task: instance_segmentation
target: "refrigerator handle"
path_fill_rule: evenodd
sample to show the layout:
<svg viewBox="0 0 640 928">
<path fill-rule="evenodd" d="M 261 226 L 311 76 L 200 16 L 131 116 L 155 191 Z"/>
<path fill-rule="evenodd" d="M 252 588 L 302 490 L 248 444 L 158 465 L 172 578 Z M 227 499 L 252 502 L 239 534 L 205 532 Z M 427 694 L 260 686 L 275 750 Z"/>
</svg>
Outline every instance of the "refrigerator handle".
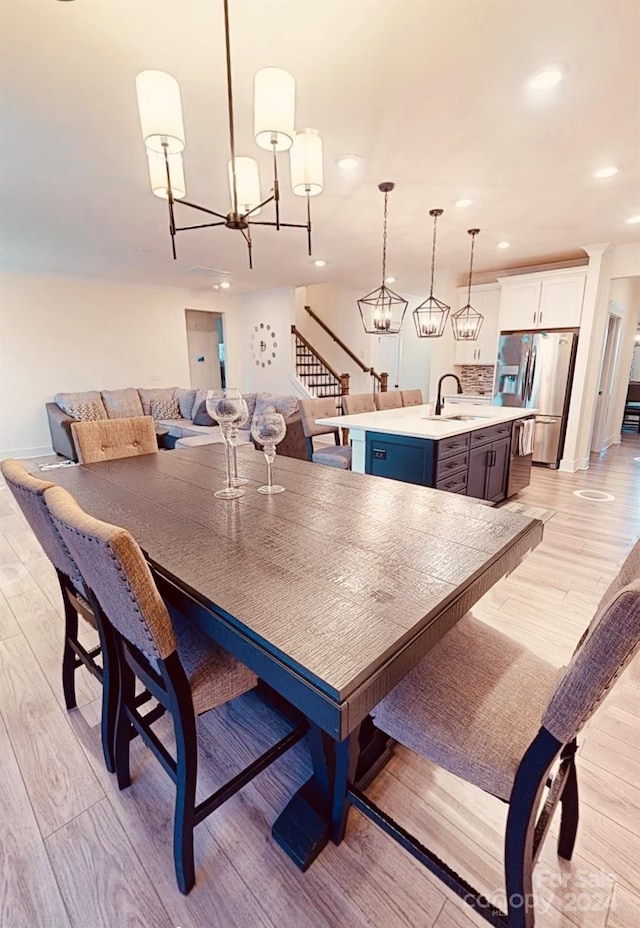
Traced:
<svg viewBox="0 0 640 928">
<path fill-rule="evenodd" d="M 528 402 L 531 398 L 535 374 L 537 357 L 537 352 L 535 348 L 533 348 L 531 353 L 530 374 L 527 385 L 526 395 L 525 400 Z"/>
<path fill-rule="evenodd" d="M 529 365 L 531 356 L 531 352 L 528 348 L 524 365 L 525 367 L 520 394 L 520 398 L 523 404 L 526 399 L 526 391 L 528 383 Z"/>
</svg>

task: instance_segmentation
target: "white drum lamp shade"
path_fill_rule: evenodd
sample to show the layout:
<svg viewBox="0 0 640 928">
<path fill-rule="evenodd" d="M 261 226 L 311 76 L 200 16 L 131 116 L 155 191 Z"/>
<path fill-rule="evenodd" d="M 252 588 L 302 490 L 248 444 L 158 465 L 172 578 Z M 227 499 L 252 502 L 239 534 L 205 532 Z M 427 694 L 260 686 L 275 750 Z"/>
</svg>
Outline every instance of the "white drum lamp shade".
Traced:
<svg viewBox="0 0 640 928">
<path fill-rule="evenodd" d="M 269 67 L 260 70 L 256 73 L 254 83 L 254 131 L 256 143 L 262 148 L 268 150 L 283 151 L 291 148 L 295 135 L 295 79 L 288 71 L 279 68 Z"/>
<path fill-rule="evenodd" d="M 169 154 L 181 152 L 185 145 L 185 136 L 182 113 L 180 88 L 177 80 L 170 74 L 156 70 L 145 70 L 136 75 L 136 87 L 141 128 L 146 148 L 151 151 L 160 153 L 164 151 L 163 142 L 166 143 Z"/>
<path fill-rule="evenodd" d="M 235 160 L 237 203 L 237 209 L 240 214 L 247 213 L 261 202 L 260 183 L 258 164 L 254 158 L 242 156 L 237 156 Z M 233 177 L 232 160 L 228 161 L 228 172 L 232 210 L 236 208 L 233 195 Z M 255 216 L 260 210 L 256 210 L 251 216 Z"/>
<path fill-rule="evenodd" d="M 306 128 L 296 133 L 290 152 L 290 164 L 292 189 L 294 194 L 300 196 L 314 196 L 323 192 L 323 163 L 322 140 L 316 129 Z"/>
<path fill-rule="evenodd" d="M 147 150 L 151 188 L 154 195 L 163 199 L 168 199 L 167 170 L 164 155 L 153 151 Z M 186 194 L 186 188 L 182 153 L 168 154 L 169 170 L 172 194 L 174 199 L 184 198 Z"/>
</svg>

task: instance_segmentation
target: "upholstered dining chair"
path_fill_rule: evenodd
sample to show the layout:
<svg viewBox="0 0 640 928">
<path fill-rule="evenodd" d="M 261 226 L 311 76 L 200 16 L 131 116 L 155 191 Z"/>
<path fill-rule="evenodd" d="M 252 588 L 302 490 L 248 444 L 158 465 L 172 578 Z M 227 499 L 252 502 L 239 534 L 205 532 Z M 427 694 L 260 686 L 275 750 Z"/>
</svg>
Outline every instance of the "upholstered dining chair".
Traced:
<svg viewBox="0 0 640 928">
<path fill-rule="evenodd" d="M 302 722 L 218 790 L 196 805 L 197 755 L 196 717 L 251 690 L 258 683 L 254 673 L 173 609 L 170 614 L 137 542 L 125 529 L 98 520 L 85 513 L 63 488 L 53 487 L 45 492 L 45 500 L 59 533 L 86 581 L 88 596 L 103 625 L 105 637 L 112 642 L 118 665 L 118 704 L 115 728 L 115 767 L 120 790 L 131 784 L 129 750 L 132 727 L 150 748 L 176 786 L 174 822 L 174 861 L 179 889 L 186 895 L 195 883 L 193 831 L 197 825 L 304 736 L 308 725 Z M 172 757 L 151 726 L 165 710 L 172 714 L 175 735 L 176 755 Z M 158 701 L 158 706 L 143 716 L 139 711 L 135 693 L 136 677 Z"/>
<path fill-rule="evenodd" d="M 342 397 L 342 407 L 344 415 L 349 415 L 372 412 L 376 410 L 373 394 L 349 394 Z"/>
<path fill-rule="evenodd" d="M 85 464 L 157 452 L 158 448 L 154 419 L 150 416 L 128 418 L 92 420 L 75 422 L 70 425 L 78 455 L 79 463 Z"/>
<path fill-rule="evenodd" d="M 87 593 L 81 573 L 53 523 L 43 495 L 55 484 L 40 479 L 29 473 L 20 462 L 8 458 L 0 466 L 4 478 L 37 539 L 56 571 L 62 595 L 65 623 L 62 668 L 63 693 L 67 710 L 76 708 L 75 671 L 84 665 L 103 685 L 102 739 L 105 764 L 111 773 L 115 770 L 113 755 L 113 739 L 117 690 L 114 680 L 115 668 L 108 649 L 104 647 L 99 621 L 87 600 Z M 80 642 L 78 636 L 78 620 L 79 616 L 100 634 L 101 645 L 88 650 Z M 102 666 L 96 660 L 101 656 Z"/>
<path fill-rule="evenodd" d="M 418 389 L 414 389 L 412 390 L 405 390 L 401 391 L 402 406 L 407 407 L 421 405 L 424 403 L 422 390 Z"/>
<path fill-rule="evenodd" d="M 391 391 L 389 392 L 378 392 L 374 394 L 374 399 L 376 410 L 385 410 L 403 407 L 402 398 L 400 391 Z"/>
<path fill-rule="evenodd" d="M 504 848 L 507 913 L 500 911 L 353 785 L 354 751 L 346 741 L 339 747 L 338 772 L 333 811 L 333 839 L 340 842 L 345 830 L 347 807 L 352 804 L 384 830 L 496 927 L 531 928 L 534 924 L 533 869 L 558 801 L 562 805 L 557 854 L 570 861 L 578 826 L 578 794 L 575 758 L 578 734 L 640 646 L 640 550 L 638 543 L 604 596 L 568 666 L 560 670 L 468 613 L 432 650 L 424 659 L 373 711 L 376 726 L 406 747 L 509 805 Z M 547 794 L 539 816 L 537 811 L 546 789 Z M 556 762 L 560 764 L 553 778 L 549 773 Z"/>
<path fill-rule="evenodd" d="M 330 398 L 300 400 L 300 405 L 302 425 L 307 445 L 308 459 L 313 462 L 346 470 L 351 470 L 351 454 L 352 450 L 350 445 L 340 445 L 339 440 L 339 430 L 333 427 L 317 424 L 316 419 L 334 417 L 336 413 L 335 399 Z M 313 438 L 322 435 L 333 435 L 335 439 L 335 446 L 327 445 L 319 449 L 314 449 Z"/>
</svg>

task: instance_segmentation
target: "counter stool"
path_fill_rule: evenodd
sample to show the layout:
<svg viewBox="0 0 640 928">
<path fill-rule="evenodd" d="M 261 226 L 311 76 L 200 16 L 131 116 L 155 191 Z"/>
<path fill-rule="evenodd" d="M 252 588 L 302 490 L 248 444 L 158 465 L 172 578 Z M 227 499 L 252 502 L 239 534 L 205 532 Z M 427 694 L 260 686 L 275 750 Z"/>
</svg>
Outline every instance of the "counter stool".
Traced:
<svg viewBox="0 0 640 928">
<path fill-rule="evenodd" d="M 307 445 L 308 459 L 316 463 L 347 470 L 351 469 L 352 450 L 350 445 L 339 445 L 339 430 L 331 426 L 320 425 L 316 423 L 316 419 L 334 417 L 337 413 L 334 398 L 300 400 L 301 420 Z M 328 445 L 320 449 L 314 449 L 313 437 L 332 433 L 335 439 L 335 446 Z"/>
<path fill-rule="evenodd" d="M 638 543 L 602 600 L 568 667 L 560 670 L 471 615 L 465 616 L 373 711 L 376 726 L 406 747 L 509 805 L 505 839 L 506 914 L 498 909 L 353 785 L 355 760 L 352 738 L 338 745 L 332 824 L 334 841 L 339 842 L 344 834 L 348 806 L 352 804 L 384 830 L 492 924 L 504 928 L 532 928 L 534 921 L 532 871 L 558 802 L 562 808 L 558 845 L 558 856 L 570 860 L 572 855 L 578 826 L 578 794 L 575 761 L 577 735 L 640 646 L 640 546 Z M 560 767 L 552 778 L 549 773 L 557 759 Z M 546 799 L 538 817 L 537 811 L 546 789 Z"/>
<path fill-rule="evenodd" d="M 304 736 L 308 727 L 304 721 L 210 796 L 196 805 L 197 753 L 196 717 L 252 689 L 258 681 L 254 673 L 178 613 L 169 613 L 138 544 L 125 529 L 99 521 L 84 512 L 63 488 L 53 487 L 47 490 L 44 497 L 55 525 L 86 581 L 88 596 L 102 624 L 105 637 L 113 646 L 118 666 L 118 703 L 115 724 L 115 766 L 120 790 L 131 784 L 129 751 L 132 728 L 138 733 L 176 785 L 174 824 L 174 857 L 176 877 L 180 890 L 186 895 L 195 883 L 193 832 L 195 827 Z M 175 734 L 176 754 L 173 758 L 151 727 L 165 710 L 172 714 Z M 134 689 L 137 677 L 158 702 L 158 707 L 142 716 L 139 711 Z"/>
</svg>

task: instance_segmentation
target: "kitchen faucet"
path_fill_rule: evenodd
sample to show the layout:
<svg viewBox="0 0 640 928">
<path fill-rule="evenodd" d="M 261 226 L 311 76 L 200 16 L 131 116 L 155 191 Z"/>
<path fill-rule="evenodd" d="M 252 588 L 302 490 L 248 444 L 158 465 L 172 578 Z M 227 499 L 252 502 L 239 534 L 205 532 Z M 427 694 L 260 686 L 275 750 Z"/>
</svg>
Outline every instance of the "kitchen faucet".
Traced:
<svg viewBox="0 0 640 928">
<path fill-rule="evenodd" d="M 442 402 L 441 392 L 442 382 L 448 377 L 453 377 L 456 381 L 458 394 L 463 394 L 463 389 L 460 380 L 457 375 L 450 373 L 446 373 L 441 376 L 438 382 L 437 397 L 435 412 L 437 416 L 441 415 L 442 407 L 443 403 Z"/>
</svg>

